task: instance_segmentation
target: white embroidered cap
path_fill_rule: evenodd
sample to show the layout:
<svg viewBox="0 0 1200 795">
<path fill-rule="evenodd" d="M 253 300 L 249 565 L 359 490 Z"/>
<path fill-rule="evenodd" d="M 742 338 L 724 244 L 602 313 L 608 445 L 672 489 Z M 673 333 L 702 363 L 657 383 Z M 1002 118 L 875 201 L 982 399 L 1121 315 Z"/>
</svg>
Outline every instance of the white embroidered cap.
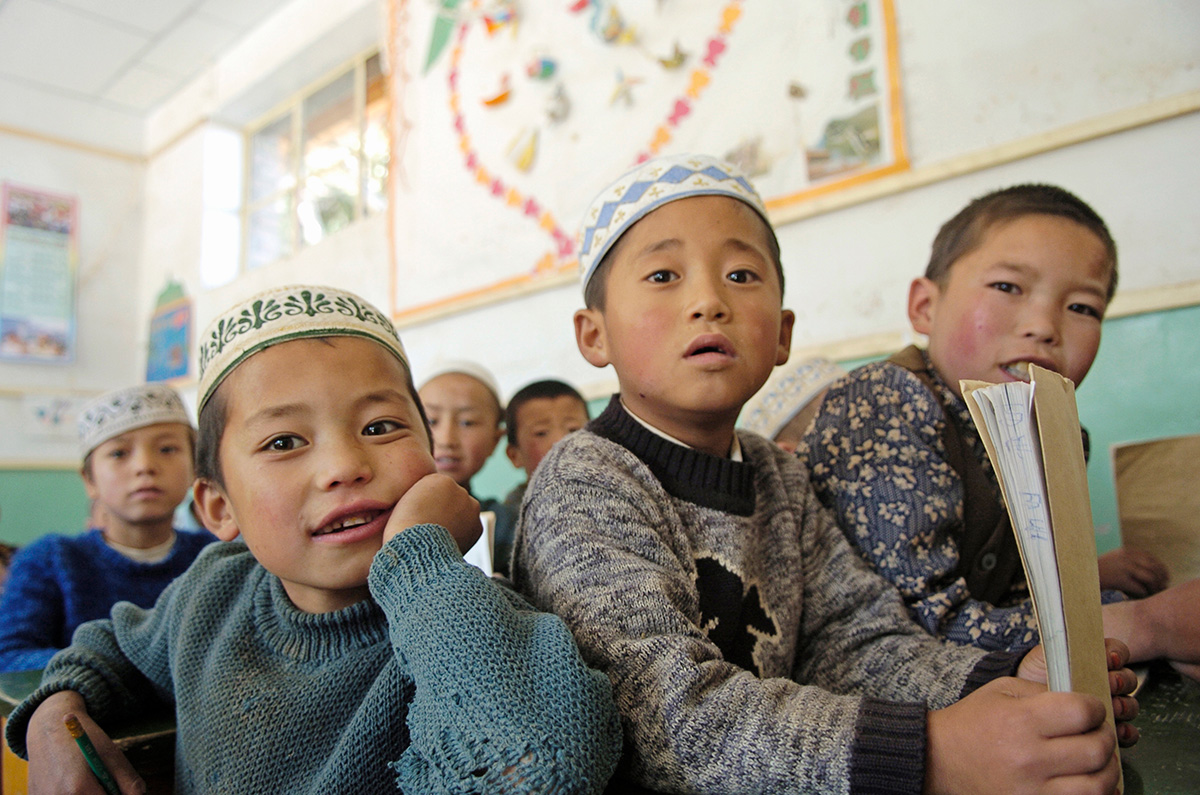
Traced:
<svg viewBox="0 0 1200 795">
<path fill-rule="evenodd" d="M 580 265 L 582 276 L 582 289 L 586 292 L 588 284 L 603 257 L 632 225 L 652 211 L 672 201 L 702 195 L 724 195 L 742 201 L 754 209 L 771 228 L 764 203 L 747 178 L 733 166 L 708 155 L 687 154 L 658 157 L 645 162 L 620 177 L 593 199 L 585 213 L 580 236 Z"/>
<path fill-rule="evenodd" d="M 335 336 L 361 337 L 377 342 L 395 356 L 408 371 L 409 363 L 395 327 L 383 312 L 362 298 L 350 292 L 327 286 L 298 285 L 273 288 L 251 297 L 217 316 L 202 333 L 199 345 L 198 411 L 202 409 L 222 381 L 247 358 L 269 346 L 294 339 Z"/>
<path fill-rule="evenodd" d="M 100 396 L 87 403 L 80 411 L 77 420 L 81 457 L 85 458 L 100 444 L 126 432 L 151 425 L 167 423 L 180 423 L 192 428 L 192 423 L 185 405 L 177 392 L 166 384 L 150 383 L 113 391 Z"/>
<path fill-rule="evenodd" d="M 501 392 L 499 385 L 493 374 L 480 364 L 467 360 L 452 360 L 439 363 L 424 378 L 420 385 L 419 389 L 423 389 L 429 382 L 440 376 L 454 373 L 466 375 L 480 381 L 491 393 L 502 410 L 504 404 L 500 396 Z"/>
<path fill-rule="evenodd" d="M 739 426 L 757 433 L 772 440 L 798 413 L 828 386 L 847 372 L 844 368 L 824 357 L 813 357 L 787 363 L 777 368 L 765 384 L 746 405 Z"/>
</svg>

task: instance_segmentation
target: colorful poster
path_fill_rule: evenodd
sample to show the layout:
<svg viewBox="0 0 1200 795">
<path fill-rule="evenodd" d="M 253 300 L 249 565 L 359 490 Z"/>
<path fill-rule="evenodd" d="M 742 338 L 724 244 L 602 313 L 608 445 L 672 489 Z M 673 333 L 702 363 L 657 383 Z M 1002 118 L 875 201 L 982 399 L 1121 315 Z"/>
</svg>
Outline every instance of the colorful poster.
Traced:
<svg viewBox="0 0 1200 795">
<path fill-rule="evenodd" d="M 192 303 L 190 299 L 181 298 L 158 306 L 151 319 L 146 380 L 150 382 L 170 381 L 188 376 Z"/>
<path fill-rule="evenodd" d="M 748 172 L 772 210 L 909 167 L 903 141 L 893 8 L 890 0 L 694 0 L 688 3 L 633 0 L 579 0 L 538 4 L 499 0 L 390 0 L 393 109 L 392 222 L 397 320 L 414 319 L 574 278 L 578 219 L 591 198 L 620 172 L 653 155 L 702 151 L 735 162 Z"/>
<path fill-rule="evenodd" d="M 74 352 L 76 275 L 78 256 L 77 233 L 77 202 L 75 198 L 51 194 L 5 183 L 0 194 L 0 357 L 35 362 L 60 363 L 71 361 Z"/>
</svg>

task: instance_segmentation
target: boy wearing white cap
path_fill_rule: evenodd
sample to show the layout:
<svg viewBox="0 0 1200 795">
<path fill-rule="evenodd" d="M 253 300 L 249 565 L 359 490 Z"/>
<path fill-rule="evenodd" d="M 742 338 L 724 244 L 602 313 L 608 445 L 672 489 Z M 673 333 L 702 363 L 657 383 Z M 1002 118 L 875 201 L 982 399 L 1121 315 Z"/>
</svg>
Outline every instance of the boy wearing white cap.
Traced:
<svg viewBox="0 0 1200 795">
<path fill-rule="evenodd" d="M 622 177 L 596 199 L 585 219 L 581 251 L 586 308 L 575 313 L 576 343 L 593 366 L 614 365 L 621 390 L 602 415 L 555 446 L 537 468 L 522 506 L 514 558 L 514 582 L 541 606 L 564 616 L 588 661 L 610 674 L 629 749 L 623 772 L 641 785 L 660 792 L 1015 792 L 1062 775 L 1084 791 L 1111 792 L 1117 781 L 1116 742 L 1098 699 L 1046 691 L 1043 685 L 1001 674 L 1044 680 L 1042 657 L 950 647 L 931 638 L 909 619 L 895 589 L 867 568 L 817 501 L 797 459 L 755 433 L 734 432 L 741 407 L 788 356 L 793 314 L 781 308 L 783 280 L 777 244 L 761 200 L 743 176 L 711 157 L 685 156 L 654 159 Z M 1113 677 L 1114 688 L 1129 693 L 1134 677 L 1127 669 Z M 1115 714 L 1128 718 L 1137 706 L 1118 697 Z M 1123 648 L 1114 643 L 1110 664 L 1122 660 Z"/>
<path fill-rule="evenodd" d="M 383 314 L 357 296 L 326 287 L 285 287 L 254 296 L 216 319 L 201 338 L 196 503 L 203 522 L 227 543 L 212 545 L 148 612 L 120 605 L 110 619 L 81 627 L 69 651 L 51 661 L 38 691 L 10 715 L 7 741 L 31 759 L 30 778 L 55 791 L 73 791 L 91 775 L 62 725 L 66 711 L 78 715 L 125 792 L 135 792 L 136 774 L 100 729 L 161 698 L 173 703 L 177 721 L 176 792 L 363 793 L 399 789 L 405 792 L 600 792 L 615 764 L 622 739 L 606 678 L 585 667 L 566 627 L 461 560 L 480 531 L 477 503 L 447 476 L 436 474 L 427 425 L 396 330 Z"/>
<path fill-rule="evenodd" d="M 216 539 L 206 531 L 194 532 L 173 528 L 173 511 L 186 497 L 192 482 L 195 431 L 178 393 L 163 384 L 146 384 L 114 391 L 92 400 L 81 410 L 78 421 L 84 487 L 104 521 L 80 535 L 45 535 L 14 556 L 10 578 L 0 599 L 0 671 L 43 669 L 55 653 L 69 645 L 74 630 L 85 621 L 106 617 L 113 605 L 122 600 L 149 608 L 164 588 L 188 567 L 204 546 Z"/>
</svg>

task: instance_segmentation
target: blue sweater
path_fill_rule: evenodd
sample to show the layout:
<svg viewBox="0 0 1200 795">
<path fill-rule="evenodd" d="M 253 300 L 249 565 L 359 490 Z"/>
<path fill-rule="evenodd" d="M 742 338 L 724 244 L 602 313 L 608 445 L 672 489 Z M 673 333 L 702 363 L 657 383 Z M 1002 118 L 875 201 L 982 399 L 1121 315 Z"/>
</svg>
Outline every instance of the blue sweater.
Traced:
<svg viewBox="0 0 1200 795">
<path fill-rule="evenodd" d="M 69 688 L 83 694 L 89 713 L 104 727 L 135 715 L 160 699 L 174 704 L 177 723 L 175 792 L 374 793 L 398 788 L 407 793 L 602 792 L 621 750 L 621 733 L 607 678 L 585 667 L 566 627 L 554 616 L 533 611 L 521 597 L 464 563 L 451 536 L 438 525 L 418 525 L 395 536 L 374 558 L 368 582 L 373 598 L 329 614 L 304 614 L 291 604 L 279 580 L 260 566 L 242 542 L 213 544 L 149 611 L 122 603 L 110 619 L 84 625 L 70 648 L 52 659 L 39 690 L 11 713 L 6 739 L 19 754 L 25 755 L 25 732 L 31 712 L 51 693 Z"/>
<path fill-rule="evenodd" d="M 93 529 L 79 536 L 45 535 L 20 551 L 12 560 L 10 574 L 0 599 L 0 672 L 42 669 L 56 652 L 70 644 L 74 630 L 87 621 L 107 617 L 114 603 L 128 601 L 145 608 L 151 606 L 166 586 L 186 570 L 204 547 L 217 539 L 206 531 L 194 532 L 176 530 L 176 541 L 167 557 L 156 563 L 136 562 L 106 545 L 100 530 Z"/>
</svg>

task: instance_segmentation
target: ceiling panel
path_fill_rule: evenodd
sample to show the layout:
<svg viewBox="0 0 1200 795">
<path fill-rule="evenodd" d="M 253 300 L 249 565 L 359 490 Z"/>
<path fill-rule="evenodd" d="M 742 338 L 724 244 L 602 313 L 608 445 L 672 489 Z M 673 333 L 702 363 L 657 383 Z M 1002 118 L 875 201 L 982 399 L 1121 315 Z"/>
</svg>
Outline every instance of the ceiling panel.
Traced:
<svg viewBox="0 0 1200 795">
<path fill-rule="evenodd" d="M 30 0 L 10 0 L 0 7 L 0 74 L 34 84 L 56 88 L 72 94 L 88 94 L 97 92 L 110 83 L 146 46 L 148 37 L 66 8 Z"/>
<path fill-rule="evenodd" d="M 203 1 L 201 0 L 54 0 L 56 4 L 65 5 L 85 13 L 97 16 L 141 32 L 157 34 L 165 30 Z"/>
<path fill-rule="evenodd" d="M 142 58 L 144 64 L 163 73 L 186 77 L 196 73 L 242 35 L 238 29 L 228 24 L 216 22 L 202 17 L 193 16 L 186 19 L 166 33 Z"/>
<path fill-rule="evenodd" d="M 288 3 L 288 0 L 202 0 L 197 7 L 197 12 L 215 19 L 232 23 L 244 29 L 248 30 L 264 20 L 269 15 Z"/>
<path fill-rule="evenodd" d="M 102 94 L 103 98 L 140 114 L 150 110 L 179 87 L 180 82 L 177 77 L 146 68 L 140 65 L 135 65 L 129 69 L 111 86 Z"/>
</svg>

